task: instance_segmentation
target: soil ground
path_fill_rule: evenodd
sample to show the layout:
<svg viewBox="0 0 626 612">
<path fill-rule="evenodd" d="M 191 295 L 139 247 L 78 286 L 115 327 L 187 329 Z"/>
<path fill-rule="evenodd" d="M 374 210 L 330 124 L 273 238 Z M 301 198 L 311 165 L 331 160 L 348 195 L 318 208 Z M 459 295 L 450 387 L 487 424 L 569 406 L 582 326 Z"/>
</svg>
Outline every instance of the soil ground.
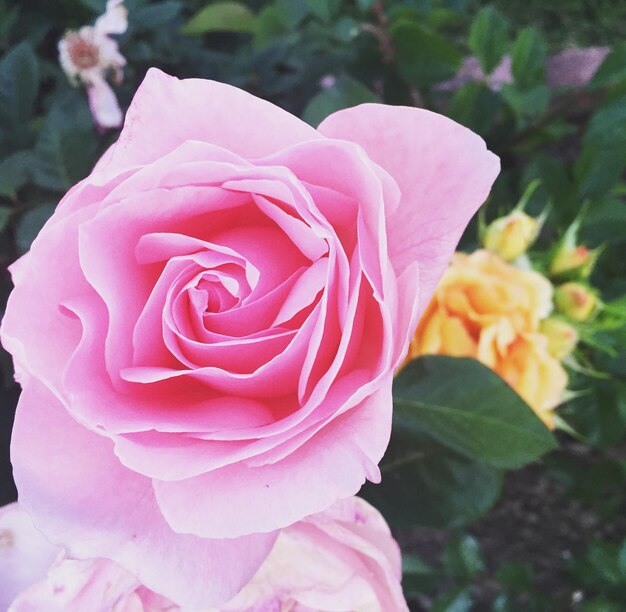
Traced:
<svg viewBox="0 0 626 612">
<path fill-rule="evenodd" d="M 587 598 L 587 593 L 575 583 L 567 570 L 568 561 L 574 556 L 583 553 L 590 542 L 597 539 L 618 543 L 626 536 L 626 515 L 621 507 L 611 518 L 603 519 L 592 506 L 575 498 L 567 492 L 566 488 L 549 475 L 543 465 L 534 465 L 507 474 L 501 498 L 489 513 L 465 530 L 479 541 L 487 568 L 474 583 L 474 598 L 476 611 L 489 610 L 500 589 L 494 574 L 503 563 L 520 562 L 531 564 L 534 572 L 533 590 L 547 596 L 550 602 L 550 610 L 563 611 L 576 609 L 576 604 Z M 444 546 L 452 534 L 449 530 L 419 529 L 400 535 L 403 547 L 417 554 L 427 563 L 436 566 L 440 564 Z M 433 598 L 423 597 L 412 605 L 412 611 L 427 611 L 432 607 Z M 587 447 L 572 444 L 568 453 L 592 453 Z M 584 460 L 593 462 L 596 457 L 588 456 Z"/>
</svg>

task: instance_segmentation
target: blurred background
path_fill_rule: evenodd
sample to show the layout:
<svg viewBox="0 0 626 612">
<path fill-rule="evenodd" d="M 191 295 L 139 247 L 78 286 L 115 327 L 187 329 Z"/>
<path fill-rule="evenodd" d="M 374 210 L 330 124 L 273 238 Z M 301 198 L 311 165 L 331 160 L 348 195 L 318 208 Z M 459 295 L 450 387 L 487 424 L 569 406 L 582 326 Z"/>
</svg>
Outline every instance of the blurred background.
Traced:
<svg viewBox="0 0 626 612">
<path fill-rule="evenodd" d="M 525 209 L 532 217 L 546 216 L 534 249 L 538 267 L 575 221 L 577 241 L 589 249 L 604 249 L 583 283 L 603 305 L 602 316 L 576 324 L 581 343 L 568 366 L 568 393 L 559 409 L 558 448 L 523 469 L 493 473 L 440 464 L 432 466 L 431 476 L 402 484 L 418 502 L 399 500 L 390 520 L 405 552 L 405 590 L 415 610 L 580 610 L 599 612 L 626 611 L 626 523 L 624 519 L 626 472 L 626 299 L 626 139 L 626 3 L 607 0 L 527 0 L 523 2 L 463 0 L 290 0 L 223 2 L 200 0 L 126 0 L 127 28 L 96 21 L 105 13 L 105 0 L 0 0 L 0 315 L 12 286 L 7 266 L 24 253 L 67 189 L 88 174 L 96 160 L 117 137 L 120 118 L 149 67 L 154 66 L 179 77 L 205 77 L 237 85 L 290 111 L 315 126 L 333 111 L 368 101 L 417 106 L 441 112 L 479 133 L 503 163 L 485 214 L 484 224 L 511 211 L 531 181 L 540 180 Z M 10 429 L 19 393 L 9 355 L 0 349 L 0 503 L 16 499 L 9 462 Z M 98 67 L 93 62 L 93 34 L 79 28 L 94 25 L 99 34 L 117 42 L 117 51 Z M 460 248 L 471 251 L 479 245 L 478 221 L 471 223 Z M 60 63 L 58 44 L 63 38 L 68 56 Z"/>
</svg>

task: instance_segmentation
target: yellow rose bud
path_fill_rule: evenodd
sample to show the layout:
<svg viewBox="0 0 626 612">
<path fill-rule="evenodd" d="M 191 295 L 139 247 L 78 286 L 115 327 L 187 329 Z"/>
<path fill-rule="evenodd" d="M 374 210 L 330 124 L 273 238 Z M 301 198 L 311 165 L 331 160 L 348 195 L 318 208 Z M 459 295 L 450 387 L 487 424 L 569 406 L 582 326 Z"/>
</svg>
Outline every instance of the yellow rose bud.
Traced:
<svg viewBox="0 0 626 612">
<path fill-rule="evenodd" d="M 555 254 L 551 262 L 549 271 L 551 276 L 555 277 L 576 278 L 584 279 L 589 277 L 600 253 L 602 249 L 590 249 L 583 245 L 579 245 L 571 248 L 563 247 L 559 248 Z"/>
<path fill-rule="evenodd" d="M 563 274 L 570 273 L 580 270 L 582 272 L 586 266 L 588 267 L 591 260 L 591 252 L 585 245 L 581 245 L 572 249 L 563 248 L 559 249 L 553 258 L 550 264 L 550 274 L 554 276 L 558 276 Z"/>
<path fill-rule="evenodd" d="M 540 222 L 521 211 L 513 211 L 510 215 L 496 219 L 488 226 L 484 235 L 483 242 L 486 249 L 500 256 L 506 261 L 512 261 L 524 254 L 537 237 L 540 229 Z"/>
<path fill-rule="evenodd" d="M 568 282 L 556 288 L 554 295 L 554 301 L 558 310 L 575 321 L 583 322 L 589 320 L 596 311 L 598 307 L 598 299 L 594 292 L 588 287 L 580 283 L 572 282 Z"/>
<path fill-rule="evenodd" d="M 564 280 L 586 279 L 590 275 L 603 247 L 592 249 L 578 243 L 578 234 L 589 203 L 584 203 L 581 208 L 577 217 L 565 231 L 556 248 L 549 266 L 549 275 Z"/>
<path fill-rule="evenodd" d="M 575 348 L 578 342 L 578 333 L 574 327 L 562 319 L 555 317 L 550 317 L 541 321 L 540 327 L 540 331 L 548 340 L 548 350 L 552 356 L 560 360 L 570 355 Z"/>
</svg>

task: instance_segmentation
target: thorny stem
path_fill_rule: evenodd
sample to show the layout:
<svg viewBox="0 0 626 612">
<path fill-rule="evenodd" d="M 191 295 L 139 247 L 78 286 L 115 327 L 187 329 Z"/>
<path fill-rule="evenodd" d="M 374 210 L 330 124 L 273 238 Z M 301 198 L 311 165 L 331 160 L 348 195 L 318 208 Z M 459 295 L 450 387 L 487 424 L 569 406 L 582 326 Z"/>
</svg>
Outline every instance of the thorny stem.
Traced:
<svg viewBox="0 0 626 612">
<path fill-rule="evenodd" d="M 389 21 L 386 14 L 383 0 L 379 0 L 373 5 L 372 10 L 376 17 L 377 24 L 367 23 L 361 25 L 362 30 L 370 33 L 377 39 L 384 64 L 393 64 L 395 57 L 394 53 L 393 42 L 387 31 Z M 408 85 L 408 92 L 413 105 L 417 107 L 428 108 L 431 106 L 427 102 L 426 97 L 419 92 L 414 86 Z"/>
<path fill-rule="evenodd" d="M 374 35 L 378 41 L 380 49 L 384 62 L 390 64 L 393 62 L 394 56 L 393 45 L 391 40 L 386 31 L 388 23 L 387 17 L 384 11 L 383 1 L 380 0 L 371 8 L 376 16 L 377 24 L 366 23 L 361 26 L 362 30 L 368 32 Z"/>
</svg>

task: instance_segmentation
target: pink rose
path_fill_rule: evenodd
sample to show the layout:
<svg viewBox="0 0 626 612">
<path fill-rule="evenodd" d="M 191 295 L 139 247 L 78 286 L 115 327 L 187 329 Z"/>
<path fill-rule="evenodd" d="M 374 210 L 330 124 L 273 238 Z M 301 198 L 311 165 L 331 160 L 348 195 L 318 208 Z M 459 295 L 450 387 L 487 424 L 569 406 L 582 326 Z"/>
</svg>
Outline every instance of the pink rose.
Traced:
<svg viewBox="0 0 626 612">
<path fill-rule="evenodd" d="M 343 612 L 347 610 L 393 612 L 408 611 L 400 583 L 402 571 L 400 551 L 384 519 L 376 509 L 357 496 L 340 501 L 324 512 L 307 518 L 282 531 L 270 555 L 252 580 L 235 598 L 219 608 L 220 612 L 300 610 Z"/>
<path fill-rule="evenodd" d="M 135 573 L 144 584 L 184 606 L 225 602 L 251 578 L 273 545 L 278 530 L 356 493 L 367 478 L 375 482 L 391 430 L 392 374 L 405 355 L 420 312 L 428 302 L 466 224 L 489 191 L 500 165 L 479 137 L 444 117 L 414 108 L 365 105 L 333 114 L 316 130 L 273 105 L 227 85 L 195 79 L 181 81 L 151 69 L 133 100 L 118 142 L 107 151 L 90 176 L 69 191 L 26 255 L 11 268 L 15 284 L 2 326 L 2 342 L 13 355 L 23 390 L 14 427 L 12 458 L 21 502 L 50 540 L 64 544 L 75 558 L 106 557 Z"/>
<path fill-rule="evenodd" d="M 308 518 L 282 531 L 271 553 L 249 584 L 230 601 L 212 610 L 216 612 L 266 612 L 274 610 L 314 610 L 340 612 L 347 610 L 396 612 L 408 610 L 401 588 L 401 562 L 400 551 L 381 515 L 372 507 L 361 499 L 354 497 L 339 502 L 325 512 Z M 19 554 L 13 556 L 23 564 L 7 566 L 0 550 L 0 586 L 14 595 L 4 603 L 9 612 L 20 612 L 80 610 L 114 610 L 118 612 L 169 610 L 173 612 L 182 609 L 145 587 L 134 577 L 120 566 L 104 559 L 88 560 L 70 560 L 60 554 L 55 563 L 49 564 L 49 544 L 37 540 L 42 537 L 37 533 L 25 512 L 14 504 L 9 507 L 13 515 L 22 517 L 20 528 L 13 531 L 13 538 L 20 547 Z M 34 562 L 40 574 L 16 592 L 14 571 Z M 7 528 L 6 514 L 0 515 L 0 530 Z"/>
</svg>

